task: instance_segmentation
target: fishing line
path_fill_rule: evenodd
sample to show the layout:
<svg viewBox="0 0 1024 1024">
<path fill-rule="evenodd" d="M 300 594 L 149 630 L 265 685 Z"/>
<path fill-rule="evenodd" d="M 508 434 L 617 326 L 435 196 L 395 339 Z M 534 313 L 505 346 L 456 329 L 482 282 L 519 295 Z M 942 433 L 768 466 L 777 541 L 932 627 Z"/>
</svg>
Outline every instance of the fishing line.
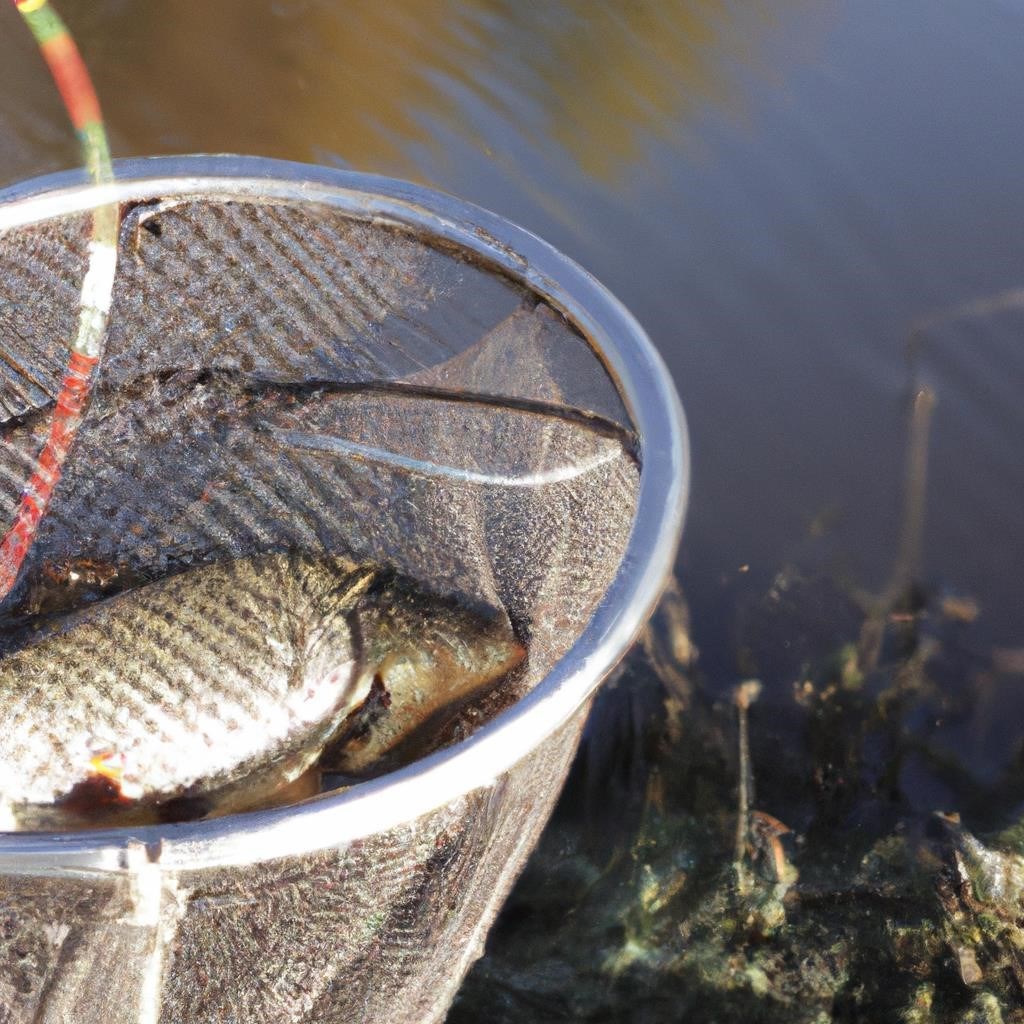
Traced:
<svg viewBox="0 0 1024 1024">
<path fill-rule="evenodd" d="M 47 509 L 82 420 L 105 344 L 116 268 L 119 207 L 113 203 L 97 207 L 93 212 L 86 273 L 82 281 L 79 320 L 47 438 L 24 490 L 13 522 L 0 543 L 0 600 L 4 599 L 13 587 Z M 99 184 L 113 180 L 109 146 L 98 99 L 86 66 L 69 31 L 48 0 L 12 0 L 33 35 L 48 66 L 80 142 L 84 163 L 93 182 Z"/>
</svg>

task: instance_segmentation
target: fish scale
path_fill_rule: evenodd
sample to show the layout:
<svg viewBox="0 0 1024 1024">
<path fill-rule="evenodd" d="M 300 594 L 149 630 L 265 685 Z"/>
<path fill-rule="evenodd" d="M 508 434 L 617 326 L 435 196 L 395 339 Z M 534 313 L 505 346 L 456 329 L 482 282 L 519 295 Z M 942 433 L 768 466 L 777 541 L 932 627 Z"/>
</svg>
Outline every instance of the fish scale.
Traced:
<svg viewBox="0 0 1024 1024">
<path fill-rule="evenodd" d="M 293 763 L 283 774 L 292 776 L 307 766 L 315 751 L 305 752 L 306 741 L 330 729 L 355 700 L 356 657 L 347 622 L 332 606 L 337 588 L 368 573 L 347 560 L 274 555 L 201 567 L 113 598 L 75 614 L 0 661 L 0 784 L 5 802 L 17 820 L 20 808 L 57 806 L 96 772 L 96 758 L 112 753 L 124 761 L 119 783 L 145 800 L 158 801 L 182 795 L 198 783 L 211 791 L 263 770 L 263 761 L 294 753 Z M 306 679 L 301 672 L 309 653 L 298 646 L 298 620 L 330 625 L 335 678 Z M 241 629 L 242 617 L 224 612 L 225 595 L 244 600 L 258 620 Z M 297 683 L 317 692 L 308 721 Z"/>
</svg>

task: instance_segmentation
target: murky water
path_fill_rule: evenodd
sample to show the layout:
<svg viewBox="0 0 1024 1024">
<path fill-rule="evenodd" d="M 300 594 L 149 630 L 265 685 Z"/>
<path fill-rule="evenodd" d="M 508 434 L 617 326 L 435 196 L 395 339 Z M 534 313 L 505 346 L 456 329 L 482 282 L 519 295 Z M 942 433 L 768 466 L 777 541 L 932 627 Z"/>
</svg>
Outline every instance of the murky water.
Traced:
<svg viewBox="0 0 1024 1024">
<path fill-rule="evenodd" d="M 846 635 L 831 604 L 840 588 L 882 588 L 899 547 L 908 397 L 916 381 L 935 389 L 921 574 L 929 598 L 970 597 L 979 609 L 963 645 L 971 657 L 1003 659 L 977 710 L 933 726 L 938 745 L 966 751 L 979 778 L 996 778 L 1017 755 L 1024 704 L 1024 585 L 1022 348 L 1024 257 L 1019 167 L 1024 155 L 1024 76 L 1018 54 L 1024 11 L 1006 0 L 938 5 L 930 0 L 788 0 L 769 6 L 702 0 L 569 0 L 221 1 L 147 4 L 116 0 L 66 0 L 61 6 L 95 74 L 117 156 L 227 150 L 339 165 L 408 178 L 462 195 L 534 230 L 597 274 L 638 316 L 669 364 L 687 410 L 694 453 L 693 500 L 679 565 L 707 690 L 721 697 L 748 669 L 737 649 L 761 629 L 778 643 L 754 665 L 767 685 L 761 701 L 784 706 L 799 675 L 808 615 L 823 621 L 815 656 Z M 14 9 L 0 8 L 0 182 L 74 165 L 78 156 L 56 96 Z M 794 618 L 757 619 L 758 601 L 788 562 L 835 585 L 804 592 Z M 911 805 L 947 811 L 956 792 L 908 769 L 903 779 Z M 969 690 L 978 675 L 969 659 L 949 685 Z"/>
</svg>

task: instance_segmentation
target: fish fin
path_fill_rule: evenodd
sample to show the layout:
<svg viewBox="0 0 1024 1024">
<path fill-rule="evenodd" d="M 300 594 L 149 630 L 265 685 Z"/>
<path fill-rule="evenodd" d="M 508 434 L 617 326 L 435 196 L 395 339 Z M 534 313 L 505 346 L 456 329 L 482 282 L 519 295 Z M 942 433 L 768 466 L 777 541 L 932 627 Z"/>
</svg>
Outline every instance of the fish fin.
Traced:
<svg viewBox="0 0 1024 1024">
<path fill-rule="evenodd" d="M 371 567 L 360 567 L 344 577 L 340 584 L 322 599 L 320 621 L 315 633 L 306 639 L 304 663 L 308 664 L 321 650 L 328 650 L 336 643 L 339 627 L 345 639 L 355 644 L 358 662 L 363 660 L 363 643 L 357 616 L 352 614 L 378 575 L 378 571 Z"/>
</svg>

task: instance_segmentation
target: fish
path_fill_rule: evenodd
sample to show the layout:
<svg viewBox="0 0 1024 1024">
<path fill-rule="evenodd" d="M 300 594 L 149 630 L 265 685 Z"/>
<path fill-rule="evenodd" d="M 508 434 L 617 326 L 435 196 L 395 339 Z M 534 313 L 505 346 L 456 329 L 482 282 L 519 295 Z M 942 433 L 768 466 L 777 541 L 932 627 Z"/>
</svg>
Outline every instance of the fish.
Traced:
<svg viewBox="0 0 1024 1024">
<path fill-rule="evenodd" d="M 112 596 L 66 615 L 0 659 L 0 829 L 47 830 L 185 820 L 268 807 L 313 768 L 323 749 L 373 704 L 374 729 L 359 729 L 361 769 L 406 734 L 508 674 L 526 657 L 505 611 L 433 593 L 385 566 L 356 563 L 340 556 L 285 552 L 224 560 L 193 568 Z M 391 716 L 401 727 L 381 727 Z"/>
</svg>

